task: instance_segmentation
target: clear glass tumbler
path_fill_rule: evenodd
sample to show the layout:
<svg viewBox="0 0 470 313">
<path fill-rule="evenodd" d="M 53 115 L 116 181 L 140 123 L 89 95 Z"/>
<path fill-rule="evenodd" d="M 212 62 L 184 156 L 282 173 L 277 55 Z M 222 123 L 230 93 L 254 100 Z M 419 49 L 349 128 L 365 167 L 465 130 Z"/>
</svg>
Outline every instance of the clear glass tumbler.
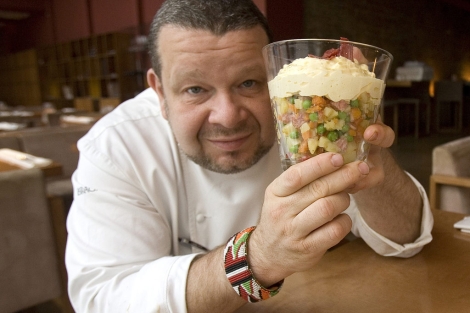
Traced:
<svg viewBox="0 0 470 313">
<path fill-rule="evenodd" d="M 327 151 L 341 153 L 346 163 L 367 158 L 369 147 L 363 140 L 363 134 L 366 127 L 376 121 L 385 88 L 385 83 L 393 58 L 389 52 L 374 46 L 353 42 L 343 38 L 341 40 L 313 39 L 286 40 L 272 43 L 262 48 L 266 66 L 271 103 L 276 123 L 281 161 L 284 170 L 295 164 Z"/>
</svg>

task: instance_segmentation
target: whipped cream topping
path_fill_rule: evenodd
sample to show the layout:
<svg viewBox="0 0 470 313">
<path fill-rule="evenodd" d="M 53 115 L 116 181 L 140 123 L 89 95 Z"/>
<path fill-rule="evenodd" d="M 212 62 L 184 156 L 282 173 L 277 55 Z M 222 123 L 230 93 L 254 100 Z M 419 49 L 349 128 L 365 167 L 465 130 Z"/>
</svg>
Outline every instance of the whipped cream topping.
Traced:
<svg viewBox="0 0 470 313">
<path fill-rule="evenodd" d="M 292 63 L 284 65 L 275 78 L 268 83 L 268 86 L 271 98 L 278 97 L 288 97 L 293 95 L 308 96 L 316 95 L 328 97 L 331 101 L 350 100 L 356 99 L 360 94 L 367 91 L 376 105 L 379 105 L 385 88 L 385 84 L 382 80 L 375 78 L 375 74 L 369 71 L 366 64 L 359 64 L 356 60 L 353 62 L 345 57 L 339 56 L 330 60 L 310 57 L 296 59 Z"/>
</svg>

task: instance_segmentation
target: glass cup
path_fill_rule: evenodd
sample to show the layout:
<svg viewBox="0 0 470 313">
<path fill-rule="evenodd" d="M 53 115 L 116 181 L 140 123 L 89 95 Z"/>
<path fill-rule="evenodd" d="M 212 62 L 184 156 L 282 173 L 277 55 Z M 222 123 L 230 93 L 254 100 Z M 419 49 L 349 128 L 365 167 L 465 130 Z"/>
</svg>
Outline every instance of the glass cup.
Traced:
<svg viewBox="0 0 470 313">
<path fill-rule="evenodd" d="M 267 73 L 269 92 L 277 130 L 281 162 L 284 170 L 295 164 L 324 152 L 336 152 L 342 154 L 346 163 L 367 158 L 369 146 L 363 139 L 363 134 L 366 127 L 376 121 L 385 88 L 385 83 L 393 58 L 390 53 L 380 48 L 343 39 L 339 40 L 319 39 L 300 39 L 275 42 L 264 47 L 263 52 Z"/>
</svg>

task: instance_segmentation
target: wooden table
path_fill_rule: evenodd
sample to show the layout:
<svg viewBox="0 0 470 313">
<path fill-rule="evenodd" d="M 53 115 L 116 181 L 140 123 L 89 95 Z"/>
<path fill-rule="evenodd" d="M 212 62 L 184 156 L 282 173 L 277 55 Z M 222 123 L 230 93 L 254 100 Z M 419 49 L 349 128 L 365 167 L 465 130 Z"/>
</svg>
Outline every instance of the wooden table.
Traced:
<svg viewBox="0 0 470 313">
<path fill-rule="evenodd" d="M 434 210 L 435 222 L 433 233 L 433 241 L 424 247 L 420 253 L 409 259 L 386 257 L 379 256 L 365 244 L 362 239 L 357 239 L 328 252 L 314 268 L 306 272 L 297 273 L 287 278 L 280 293 L 268 301 L 246 305 L 237 312 L 329 312 L 366 313 L 370 312 L 379 313 L 397 312 L 414 313 L 470 312 L 470 235 L 453 228 L 453 224 L 465 216 L 460 214 Z"/>
<path fill-rule="evenodd" d="M 49 165 L 44 167 L 40 167 L 43 172 L 45 177 L 51 177 L 58 176 L 62 175 L 62 166 L 60 163 L 54 162 Z M 13 170 L 20 170 L 23 169 L 19 167 L 5 162 L 0 161 L 0 172 L 8 171 Z"/>
</svg>

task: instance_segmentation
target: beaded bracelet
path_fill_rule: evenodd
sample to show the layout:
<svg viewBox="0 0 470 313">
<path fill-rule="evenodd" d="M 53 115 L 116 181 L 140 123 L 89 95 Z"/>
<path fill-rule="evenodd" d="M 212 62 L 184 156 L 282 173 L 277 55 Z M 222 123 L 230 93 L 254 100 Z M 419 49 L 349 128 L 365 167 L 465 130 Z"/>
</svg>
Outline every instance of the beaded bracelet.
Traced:
<svg viewBox="0 0 470 313">
<path fill-rule="evenodd" d="M 253 303 L 268 299 L 274 296 L 279 292 L 283 282 L 283 280 L 272 286 L 269 289 L 264 287 L 257 281 L 252 272 L 247 261 L 248 247 L 248 239 L 255 227 L 254 226 L 246 229 L 236 234 L 231 238 L 229 240 L 224 250 L 224 260 L 226 276 L 237 294 L 246 301 Z"/>
</svg>

